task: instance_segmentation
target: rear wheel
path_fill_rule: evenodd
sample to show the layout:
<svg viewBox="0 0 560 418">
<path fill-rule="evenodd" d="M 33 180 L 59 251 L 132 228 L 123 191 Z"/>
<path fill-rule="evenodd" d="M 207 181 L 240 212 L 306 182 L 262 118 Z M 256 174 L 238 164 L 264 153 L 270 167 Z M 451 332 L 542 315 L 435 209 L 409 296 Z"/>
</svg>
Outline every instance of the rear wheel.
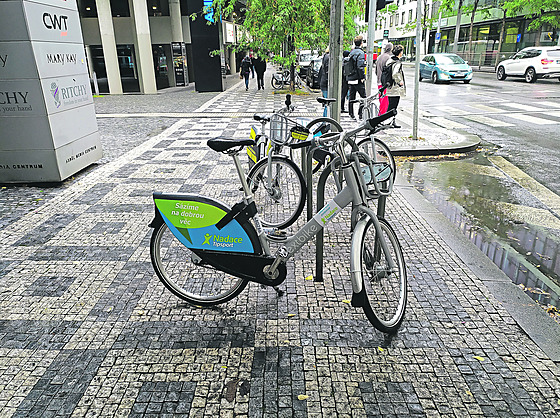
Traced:
<svg viewBox="0 0 560 418">
<path fill-rule="evenodd" d="M 265 226 L 282 229 L 287 228 L 295 222 L 302 212 L 305 202 L 307 190 L 303 176 L 296 164 L 286 157 L 277 155 L 272 157 L 269 171 L 268 158 L 264 158 L 257 162 L 249 172 L 247 181 L 250 189 L 253 193 L 261 221 Z"/>
<path fill-rule="evenodd" d="M 431 80 L 433 84 L 437 84 L 438 82 L 439 81 L 437 72 L 434 71 L 431 76 Z"/>
<path fill-rule="evenodd" d="M 388 333 L 395 333 L 403 322 L 407 301 L 407 282 L 406 269 L 401 247 L 391 226 L 383 219 L 379 219 L 381 232 L 388 248 L 387 254 L 382 248 L 373 221 L 370 219 L 366 226 L 361 242 L 361 271 L 366 299 L 363 308 L 368 320 L 380 331 Z M 390 257 L 395 268 L 391 269 L 387 260 Z"/>
<path fill-rule="evenodd" d="M 281 89 L 283 85 L 283 83 L 278 74 L 278 76 L 274 76 L 274 74 L 271 80 L 271 84 L 274 89 Z"/>
<path fill-rule="evenodd" d="M 506 79 L 507 77 L 506 72 L 505 74 L 505 69 L 503 66 L 499 66 L 496 75 L 498 80 L 502 81 Z"/>
<path fill-rule="evenodd" d="M 165 287 L 178 297 L 193 305 L 210 306 L 226 302 L 237 296 L 247 285 L 247 281 L 220 271 L 206 265 L 196 263 L 201 260 L 194 252 L 187 248 L 174 236 L 165 223 L 162 223 L 153 230 L 150 246 L 151 259 L 156 274 Z"/>
<path fill-rule="evenodd" d="M 423 79 L 422 75 L 420 73 L 419 75 L 419 81 L 422 81 Z"/>
<path fill-rule="evenodd" d="M 532 83 L 536 82 L 537 78 L 537 76 L 534 68 L 530 67 L 526 70 L 525 75 L 525 81 L 528 83 Z"/>
</svg>

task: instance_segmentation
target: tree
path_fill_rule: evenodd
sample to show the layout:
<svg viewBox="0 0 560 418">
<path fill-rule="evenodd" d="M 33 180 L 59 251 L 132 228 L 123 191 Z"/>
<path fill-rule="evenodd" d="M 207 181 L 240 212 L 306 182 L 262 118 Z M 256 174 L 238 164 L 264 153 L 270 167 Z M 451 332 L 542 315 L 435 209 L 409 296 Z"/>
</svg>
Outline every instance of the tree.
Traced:
<svg viewBox="0 0 560 418">
<path fill-rule="evenodd" d="M 422 34 L 422 41 L 424 48 L 424 54 L 428 54 L 427 47 L 428 47 L 427 36 L 429 32 L 434 26 L 438 19 L 435 17 L 429 17 L 427 12 L 429 4 L 428 0 L 421 0 L 423 4 L 422 5 L 422 16 L 421 20 Z M 408 32 L 416 29 L 417 16 L 415 13 L 415 19 L 398 28 L 403 32 Z"/>
<path fill-rule="evenodd" d="M 274 61 L 284 66 L 290 66 L 293 81 L 298 49 L 320 50 L 325 48 L 329 40 L 330 14 L 330 0 L 248 0 L 244 9 L 245 17 L 242 23 L 243 36 L 236 50 L 251 49 L 258 51 L 266 51 L 274 53 Z M 354 18 L 364 11 L 364 0 L 346 0 L 344 21 L 345 37 L 353 37 L 357 32 L 358 28 Z M 214 0 L 213 6 L 215 13 L 219 16 L 228 17 L 232 15 L 237 0 Z"/>
<path fill-rule="evenodd" d="M 457 3 L 457 18 L 455 32 L 453 47 L 452 52 L 457 53 L 458 49 L 459 38 L 462 12 L 463 0 L 448 0 L 442 0 L 440 7 L 444 10 L 449 11 L 449 12 L 453 10 L 456 3 Z"/>
<path fill-rule="evenodd" d="M 556 29 L 560 28 L 560 0 L 506 0 L 503 5 L 503 10 L 505 10 L 508 17 L 513 17 L 523 13 L 532 17 L 533 19 L 528 27 L 529 30 L 536 30 L 548 26 Z"/>
</svg>

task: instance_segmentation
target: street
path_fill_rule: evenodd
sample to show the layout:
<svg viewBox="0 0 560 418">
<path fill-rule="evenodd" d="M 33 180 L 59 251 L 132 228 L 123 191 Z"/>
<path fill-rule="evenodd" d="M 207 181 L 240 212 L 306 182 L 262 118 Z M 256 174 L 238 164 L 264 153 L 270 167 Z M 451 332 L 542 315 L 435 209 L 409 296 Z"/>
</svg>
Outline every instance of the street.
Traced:
<svg viewBox="0 0 560 418">
<path fill-rule="evenodd" d="M 472 133 L 480 137 L 484 146 L 477 152 L 442 160 L 403 162 L 401 172 L 443 213 L 517 284 L 523 287 L 532 298 L 545 305 L 552 304 L 559 307 L 560 281 L 560 196 L 560 151 L 558 147 L 560 116 L 560 83 L 556 80 L 540 80 L 530 85 L 522 79 L 509 79 L 499 82 L 492 73 L 475 72 L 472 83 L 433 84 L 425 80 L 420 83 L 420 113 L 422 122 L 428 121 L 445 128 Z M 409 96 L 403 102 L 403 107 L 408 110 L 412 107 L 413 66 L 406 67 Z"/>
</svg>

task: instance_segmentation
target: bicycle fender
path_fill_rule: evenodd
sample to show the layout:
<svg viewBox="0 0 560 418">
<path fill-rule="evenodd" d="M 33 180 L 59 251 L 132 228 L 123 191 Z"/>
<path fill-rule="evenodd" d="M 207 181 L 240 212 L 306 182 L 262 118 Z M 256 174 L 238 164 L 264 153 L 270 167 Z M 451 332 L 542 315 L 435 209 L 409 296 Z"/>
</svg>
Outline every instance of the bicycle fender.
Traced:
<svg viewBox="0 0 560 418">
<path fill-rule="evenodd" d="M 228 222 L 219 230 L 216 225 L 231 211 L 226 205 L 214 199 L 194 194 L 166 194 L 157 192 L 153 194 L 156 211 L 156 216 L 150 225 L 157 226 L 160 222 L 164 222 L 176 238 L 189 249 L 196 250 L 210 250 L 226 252 L 257 254 L 262 254 L 262 248 L 256 232 L 250 221 L 244 218 L 240 221 L 234 218 Z"/>
<path fill-rule="evenodd" d="M 353 294 L 352 303 L 353 306 L 364 306 L 362 305 L 354 305 L 354 298 L 356 298 L 356 302 L 360 302 L 359 294 L 363 293 L 363 283 L 361 267 L 361 245 L 366 226 L 370 218 L 366 217 L 359 220 L 355 226 L 352 236 L 350 262 L 350 271 Z"/>
</svg>

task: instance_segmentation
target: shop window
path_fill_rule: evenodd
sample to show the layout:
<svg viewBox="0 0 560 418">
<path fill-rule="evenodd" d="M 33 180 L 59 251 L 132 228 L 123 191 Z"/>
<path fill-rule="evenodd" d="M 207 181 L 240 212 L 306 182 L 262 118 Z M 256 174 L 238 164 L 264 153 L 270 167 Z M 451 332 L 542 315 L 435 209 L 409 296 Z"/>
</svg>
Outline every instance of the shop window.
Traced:
<svg viewBox="0 0 560 418">
<path fill-rule="evenodd" d="M 130 17 L 130 13 L 128 1 L 111 1 L 111 6 L 112 16 L 115 17 Z"/>
<path fill-rule="evenodd" d="M 97 13 L 96 4 L 95 0 L 79 0 L 78 3 L 78 8 L 80 16 L 80 17 L 87 18 L 93 18 L 98 17 Z"/>
<path fill-rule="evenodd" d="M 167 0 L 147 0 L 148 16 L 170 16 L 169 9 L 169 5 Z"/>
</svg>

